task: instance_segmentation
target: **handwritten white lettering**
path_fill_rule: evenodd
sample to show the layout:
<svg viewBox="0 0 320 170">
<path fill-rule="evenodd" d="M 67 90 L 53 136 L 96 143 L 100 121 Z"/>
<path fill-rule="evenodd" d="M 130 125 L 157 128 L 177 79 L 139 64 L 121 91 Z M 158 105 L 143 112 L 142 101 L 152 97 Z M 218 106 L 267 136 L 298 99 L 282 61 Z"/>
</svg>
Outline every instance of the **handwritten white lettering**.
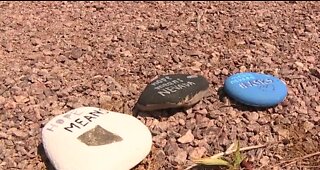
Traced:
<svg viewBox="0 0 320 170">
<path fill-rule="evenodd" d="M 159 79 L 151 84 L 151 85 L 156 86 L 165 82 L 167 82 L 167 80 L 170 80 L 173 79 L 167 76 L 166 77 Z"/>
<path fill-rule="evenodd" d="M 164 88 L 170 86 L 180 83 L 181 83 L 184 81 L 182 80 L 178 78 L 178 79 L 170 81 L 171 82 L 167 82 L 163 84 L 161 84 L 158 86 L 153 89 L 159 90 Z"/>
<path fill-rule="evenodd" d="M 261 80 L 256 80 L 250 81 L 239 83 L 239 86 L 244 89 L 248 88 L 249 87 L 253 87 L 265 85 L 272 83 L 274 81 L 271 79 L 259 79 Z"/>
<path fill-rule="evenodd" d="M 163 95 L 161 96 L 166 96 L 166 94 L 170 94 L 170 91 L 169 91 L 165 89 L 163 90 L 158 92 L 158 94 Z"/>
<path fill-rule="evenodd" d="M 235 77 L 232 77 L 231 81 L 230 82 L 231 84 L 238 83 L 245 81 L 256 79 L 254 77 L 250 75 L 250 76 L 239 75 Z"/>
<path fill-rule="evenodd" d="M 193 82 L 184 82 L 186 83 L 181 83 L 176 85 L 170 86 L 163 89 L 160 90 L 162 91 L 158 91 L 158 95 L 159 94 L 162 96 L 166 96 L 167 94 L 169 95 L 173 93 L 175 93 L 180 90 L 184 88 L 189 87 L 193 85 L 195 85 L 195 83 Z"/>
</svg>

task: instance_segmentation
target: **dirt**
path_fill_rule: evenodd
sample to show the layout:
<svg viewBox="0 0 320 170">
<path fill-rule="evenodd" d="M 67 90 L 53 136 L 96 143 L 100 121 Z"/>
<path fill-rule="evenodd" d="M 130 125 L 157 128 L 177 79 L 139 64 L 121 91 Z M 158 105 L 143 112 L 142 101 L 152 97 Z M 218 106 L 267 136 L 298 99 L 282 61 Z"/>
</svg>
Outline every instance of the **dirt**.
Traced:
<svg viewBox="0 0 320 170">
<path fill-rule="evenodd" d="M 100 107 L 127 114 L 133 114 L 132 109 L 145 86 L 157 76 L 164 74 L 182 73 L 201 74 L 210 81 L 210 95 L 193 107 L 185 110 L 169 110 L 160 112 L 139 114 L 138 118 L 149 127 L 153 136 L 153 147 L 151 152 L 134 170 L 175 169 L 184 169 L 192 164 L 192 159 L 209 156 L 223 151 L 238 138 L 242 147 L 267 143 L 268 147 L 243 152 L 255 169 L 320 169 L 319 155 L 311 156 L 304 159 L 294 159 L 319 152 L 320 144 L 320 80 L 320 39 L 320 4 L 316 2 L 285 1 L 281 2 L 5 2 L 0 3 L 0 164 L 0 169 L 52 169 L 51 165 L 43 152 L 41 144 L 41 127 L 54 116 L 81 106 L 89 106 Z M 276 75 L 288 85 L 288 95 L 284 102 L 273 108 L 259 109 L 241 105 L 225 96 L 221 88 L 226 77 L 238 72 L 246 71 L 261 72 Z M 198 167 L 197 169 L 215 169 L 212 167 Z"/>
</svg>

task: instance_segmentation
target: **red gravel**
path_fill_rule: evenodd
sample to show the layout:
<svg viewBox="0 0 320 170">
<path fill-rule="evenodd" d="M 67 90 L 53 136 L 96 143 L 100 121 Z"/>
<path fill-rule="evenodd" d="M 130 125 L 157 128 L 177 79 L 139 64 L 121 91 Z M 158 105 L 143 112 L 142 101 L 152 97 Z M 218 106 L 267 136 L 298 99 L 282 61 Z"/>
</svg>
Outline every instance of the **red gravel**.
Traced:
<svg viewBox="0 0 320 170">
<path fill-rule="evenodd" d="M 165 111 L 163 116 L 144 114 L 138 116 L 152 131 L 154 144 L 151 154 L 137 166 L 135 170 L 182 169 L 192 164 L 191 159 L 209 156 L 224 150 L 238 137 L 242 147 L 258 144 L 274 143 L 266 148 L 243 152 L 253 164 L 254 169 L 318 169 L 320 165 L 320 155 L 297 161 L 279 164 L 284 161 L 318 152 L 320 147 L 320 80 L 320 24 L 320 4 L 316 2 L 123 2 L 0 2 L 0 83 L 0 151 L 0 169 L 15 169 L 32 170 L 49 169 L 50 165 L 41 148 L 41 126 L 54 116 L 80 106 L 95 106 L 130 114 L 140 94 L 149 81 L 160 74 L 179 73 L 201 74 L 209 80 L 211 95 L 189 110 Z M 226 77 L 240 71 L 250 71 L 270 73 L 287 82 L 289 93 L 285 101 L 274 108 L 259 110 L 237 104 L 222 95 L 220 90 Z"/>
</svg>

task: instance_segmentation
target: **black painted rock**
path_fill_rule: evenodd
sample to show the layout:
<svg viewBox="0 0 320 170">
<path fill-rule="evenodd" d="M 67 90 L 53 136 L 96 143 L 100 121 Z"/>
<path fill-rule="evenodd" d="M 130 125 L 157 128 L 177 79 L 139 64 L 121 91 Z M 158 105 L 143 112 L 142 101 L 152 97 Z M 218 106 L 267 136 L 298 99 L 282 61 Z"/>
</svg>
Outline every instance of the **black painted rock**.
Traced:
<svg viewBox="0 0 320 170">
<path fill-rule="evenodd" d="M 209 82 L 204 77 L 199 75 L 179 74 L 174 74 L 170 75 L 163 75 L 156 79 L 146 86 L 146 87 L 139 98 L 136 105 L 139 110 L 144 111 L 149 111 L 166 109 L 173 108 L 189 107 L 199 102 L 207 93 L 209 86 Z"/>
</svg>

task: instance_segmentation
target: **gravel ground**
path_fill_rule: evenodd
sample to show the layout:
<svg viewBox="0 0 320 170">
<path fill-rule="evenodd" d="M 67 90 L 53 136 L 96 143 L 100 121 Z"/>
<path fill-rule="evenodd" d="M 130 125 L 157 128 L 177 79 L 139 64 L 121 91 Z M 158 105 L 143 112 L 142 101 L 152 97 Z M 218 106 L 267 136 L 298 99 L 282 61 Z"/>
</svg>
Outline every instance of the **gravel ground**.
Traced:
<svg viewBox="0 0 320 170">
<path fill-rule="evenodd" d="M 155 113 L 139 113 L 138 118 L 152 130 L 154 144 L 150 155 L 133 169 L 135 170 L 184 169 L 192 164 L 192 159 L 209 156 L 223 151 L 238 138 L 242 147 L 267 143 L 268 147 L 243 152 L 255 169 L 320 169 L 320 155 L 307 156 L 320 151 L 320 61 L 320 3 L 316 2 L 155 2 L 0 2 L 0 169 L 11 169 L 36 170 L 52 168 L 44 154 L 41 142 L 41 127 L 54 116 L 80 106 L 93 106 L 130 114 L 140 94 L 148 82 L 158 75 L 173 73 L 201 74 L 210 81 L 210 95 L 192 108 L 183 110 L 172 110 Z M 225 78 L 231 74 L 245 71 L 270 73 L 287 82 L 289 92 L 285 101 L 276 107 L 267 109 L 259 109 L 243 106 L 227 98 L 221 90 Z M 208 167 L 199 167 L 193 169 L 211 169 Z"/>
</svg>

